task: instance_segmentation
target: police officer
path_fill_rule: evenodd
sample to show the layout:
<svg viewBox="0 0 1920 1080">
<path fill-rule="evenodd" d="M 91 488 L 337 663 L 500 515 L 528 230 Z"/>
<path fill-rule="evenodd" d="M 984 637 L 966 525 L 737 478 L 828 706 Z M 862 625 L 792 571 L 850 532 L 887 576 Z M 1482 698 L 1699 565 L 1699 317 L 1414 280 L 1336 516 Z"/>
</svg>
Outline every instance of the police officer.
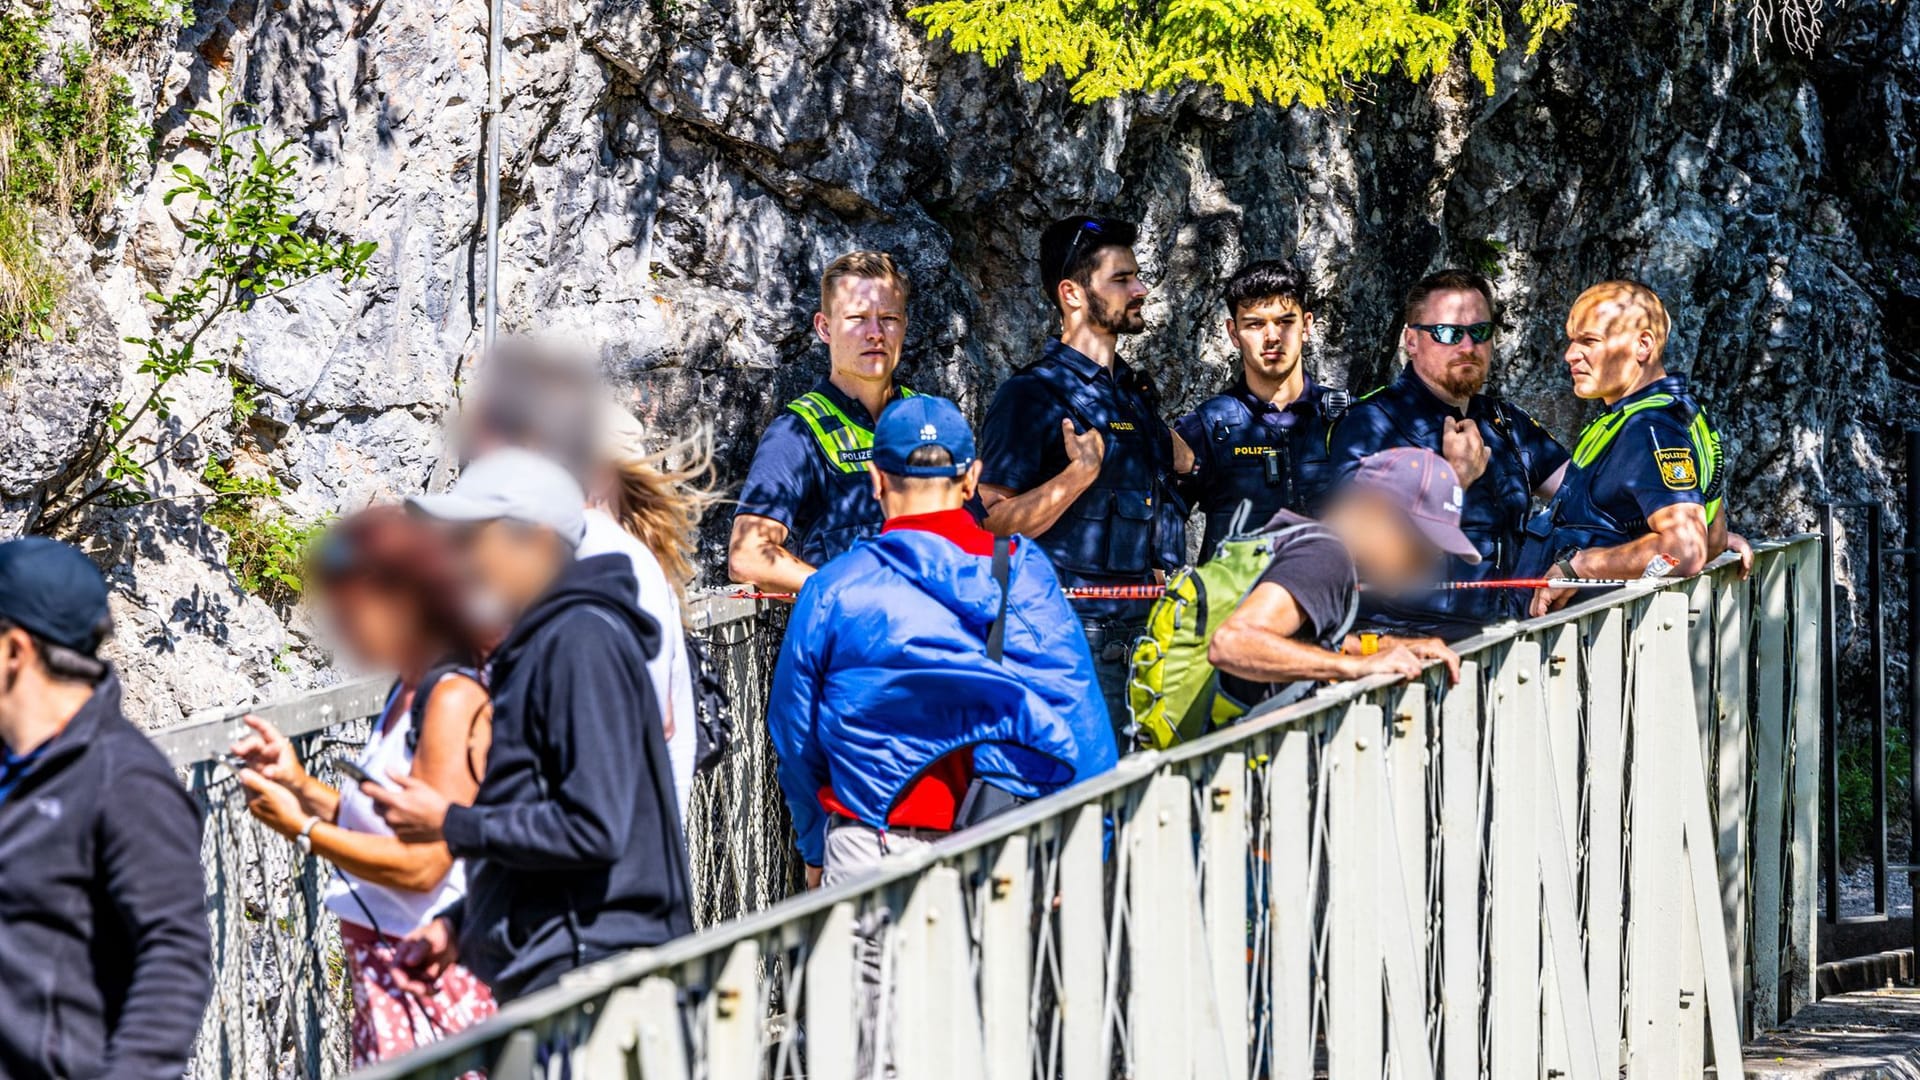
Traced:
<svg viewBox="0 0 1920 1080">
<path fill-rule="evenodd" d="M 1132 247 L 1138 233 L 1134 224 L 1110 218 L 1075 216 L 1051 224 L 1040 237 L 1040 267 L 1043 290 L 1062 315 L 1062 334 L 1048 341 L 1037 361 L 1016 373 L 998 391 L 983 425 L 981 495 L 989 531 L 1033 537 L 1049 555 L 1064 586 L 1152 584 L 1160 570 L 1178 563 L 1184 553 L 1184 511 L 1167 497 L 1172 473 L 1191 468 L 1191 454 L 1158 415 L 1152 386 L 1116 355 L 1119 337 L 1145 331 L 1142 309 L 1147 294 Z M 1095 660 L 1096 674 L 1116 726 L 1127 722 L 1126 681 L 1131 642 L 1143 630 L 1148 602 L 1102 601 L 1076 604 Z"/>
<path fill-rule="evenodd" d="M 1347 393 L 1312 381 L 1301 362 L 1303 347 L 1313 329 L 1304 276 L 1289 262 L 1268 259 L 1245 266 L 1230 279 L 1225 290 L 1227 336 L 1240 353 L 1242 372 L 1232 387 L 1174 422 L 1174 429 L 1193 452 L 1194 468 L 1178 480 L 1179 493 L 1206 516 L 1201 558 L 1209 558 L 1239 520 L 1241 529 L 1259 529 L 1281 508 L 1309 514 L 1332 479 L 1327 434 L 1348 408 Z"/>
<path fill-rule="evenodd" d="M 1340 476 L 1350 475 L 1364 457 L 1395 446 L 1419 447 L 1441 454 L 1453 467 L 1464 490 L 1461 527 L 1482 555 L 1479 564 L 1449 558 L 1443 574 L 1454 581 L 1512 577 L 1533 498 L 1550 498 L 1559 485 L 1569 455 L 1521 408 L 1483 393 L 1490 367 L 1495 326 L 1491 285 L 1481 273 L 1451 268 L 1422 278 L 1409 291 L 1404 302 L 1401 344 L 1408 363 L 1395 381 L 1359 399 L 1332 434 L 1330 453 Z M 1394 637 L 1429 635 L 1455 641 L 1512 615 L 1510 604 L 1497 590 L 1415 591 L 1391 597 L 1367 593 L 1358 626 Z"/>
<path fill-rule="evenodd" d="M 1530 522 L 1520 571 L 1527 576 L 1627 579 L 1640 578 L 1657 558 L 1672 564 L 1668 572 L 1677 575 L 1695 574 L 1730 543 L 1723 494 L 1725 479 L 1719 436 L 1689 393 L 1684 377 L 1666 373 L 1663 357 L 1671 322 L 1657 294 L 1637 281 L 1607 281 L 1589 288 L 1576 300 L 1567 321 L 1565 358 L 1576 396 L 1603 401 L 1607 409 L 1581 432 L 1563 485 L 1547 510 Z M 1537 617 L 1569 601 L 1572 590 L 1546 588 L 1533 593 L 1528 614 Z M 1731 537 L 1734 547 L 1745 548 L 1744 541 Z"/>
<path fill-rule="evenodd" d="M 795 593 L 816 568 L 882 528 L 883 516 L 871 493 L 868 472 L 875 419 L 893 398 L 912 394 L 893 382 L 906 331 L 910 281 L 888 254 L 858 250 L 832 261 L 821 277 L 821 307 L 814 317 L 815 334 L 828 345 L 831 372 L 808 393 L 789 403 L 762 436 L 740 496 L 731 534 L 728 564 L 731 579 L 770 591 Z"/>
</svg>

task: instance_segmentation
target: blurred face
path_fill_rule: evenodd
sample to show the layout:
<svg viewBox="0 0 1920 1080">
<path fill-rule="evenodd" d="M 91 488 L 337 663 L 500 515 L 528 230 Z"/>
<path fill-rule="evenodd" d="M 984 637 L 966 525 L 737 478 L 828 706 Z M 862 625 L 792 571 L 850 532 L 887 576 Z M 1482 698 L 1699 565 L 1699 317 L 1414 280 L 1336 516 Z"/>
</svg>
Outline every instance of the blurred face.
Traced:
<svg viewBox="0 0 1920 1080">
<path fill-rule="evenodd" d="M 860 381 L 890 382 L 900 357 L 907 322 L 905 297 L 890 278 L 848 277 L 837 278 L 829 292 L 827 308 L 815 314 L 815 330 L 820 339 L 828 345 L 833 374 Z"/>
<path fill-rule="evenodd" d="M 1426 332 L 1405 328 L 1403 332 L 1403 346 L 1416 373 L 1423 381 L 1449 399 L 1463 401 L 1484 389 L 1488 376 L 1492 352 L 1492 339 L 1476 345 L 1468 335 L 1451 345 L 1441 345 Z M 1488 301 L 1477 289 L 1439 291 L 1429 296 L 1422 305 L 1418 320 L 1422 324 L 1472 325 L 1491 321 L 1492 313 Z"/>
<path fill-rule="evenodd" d="M 1137 260 L 1131 249 L 1110 245 L 1098 251 L 1087 286 L 1068 278 L 1059 285 L 1066 318 L 1083 318 L 1096 330 L 1111 336 L 1139 334 L 1145 332 L 1144 301 L 1149 291 L 1140 278 Z"/>
<path fill-rule="evenodd" d="M 1297 302 L 1288 298 L 1275 297 L 1240 305 L 1227 323 L 1228 336 L 1238 350 L 1250 381 L 1285 383 L 1298 371 L 1304 343 L 1312 331 L 1313 321 L 1311 314 L 1303 311 Z"/>
<path fill-rule="evenodd" d="M 480 625 L 509 625 L 550 587 L 567 561 L 572 558 L 572 550 L 550 530 L 508 521 L 493 521 L 465 530 L 458 539 L 469 613 Z"/>
<path fill-rule="evenodd" d="M 324 595 L 326 615 L 332 632 L 349 654 L 365 668 L 385 671 L 400 670 L 417 661 L 419 619 L 416 611 L 398 594 L 365 582 L 347 581 L 328 588 Z"/>
<path fill-rule="evenodd" d="M 1576 395 L 1583 399 L 1598 399 L 1610 404 L 1630 394 L 1638 386 L 1648 366 L 1658 358 L 1657 339 L 1643 311 L 1606 291 L 1596 290 L 1583 295 L 1575 304 L 1565 325 L 1568 343 L 1564 356 Z"/>
<path fill-rule="evenodd" d="M 1404 511 L 1382 496 L 1369 491 L 1355 491 L 1343 496 L 1330 522 L 1347 545 L 1363 582 L 1388 594 L 1434 580 L 1442 562 L 1442 554 L 1414 527 Z"/>
</svg>

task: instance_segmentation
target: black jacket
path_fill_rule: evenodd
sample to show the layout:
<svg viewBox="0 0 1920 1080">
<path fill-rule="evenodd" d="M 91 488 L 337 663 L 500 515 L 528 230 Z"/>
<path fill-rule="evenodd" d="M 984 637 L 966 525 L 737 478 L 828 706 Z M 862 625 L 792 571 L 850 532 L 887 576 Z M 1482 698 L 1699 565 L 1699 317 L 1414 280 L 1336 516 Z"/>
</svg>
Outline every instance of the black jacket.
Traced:
<svg viewBox="0 0 1920 1080">
<path fill-rule="evenodd" d="M 456 911 L 461 961 L 506 1000 L 549 985 L 570 969 L 625 950 L 659 944 L 692 931 L 689 874 L 660 713 L 645 666 L 660 644 L 658 625 L 634 605 L 637 586 L 624 557 L 609 554 L 571 563 L 551 590 L 519 619 L 492 659 L 493 732 L 487 767 L 473 807 L 452 807 L 444 825 L 450 851 L 468 859 L 467 893 Z"/>
<path fill-rule="evenodd" d="M 184 1072 L 211 990 L 209 941 L 200 858 L 201 816 L 160 751 L 120 714 L 120 683 L 110 674 L 62 732 L 46 743 L 17 786 L 0 803 L 0 1076 L 11 1078 L 72 1077 L 179 1079 Z"/>
</svg>

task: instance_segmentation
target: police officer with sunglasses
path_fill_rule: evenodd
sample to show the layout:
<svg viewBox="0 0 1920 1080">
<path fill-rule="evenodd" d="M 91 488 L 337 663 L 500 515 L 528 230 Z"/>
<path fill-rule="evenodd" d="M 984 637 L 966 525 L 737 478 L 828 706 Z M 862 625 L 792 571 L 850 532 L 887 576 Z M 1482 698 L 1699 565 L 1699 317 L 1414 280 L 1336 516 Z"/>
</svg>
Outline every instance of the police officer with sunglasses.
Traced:
<svg viewBox="0 0 1920 1080">
<path fill-rule="evenodd" d="M 1487 382 L 1496 327 L 1491 285 L 1481 273 L 1447 268 L 1419 280 L 1406 295 L 1401 345 L 1408 363 L 1397 379 L 1358 400 L 1330 437 L 1330 456 L 1341 476 L 1350 474 L 1363 458 L 1393 447 L 1420 447 L 1440 454 L 1452 465 L 1464 490 L 1461 527 L 1482 555 L 1479 564 L 1449 558 L 1444 576 L 1455 581 L 1511 577 L 1517 564 L 1532 500 L 1552 498 L 1570 460 L 1567 451 L 1520 408 L 1483 392 Z M 1455 641 L 1509 616 L 1509 600 L 1493 589 L 1450 592 L 1415 592 L 1393 597 L 1367 594 L 1358 627 L 1394 637 L 1436 636 Z"/>
</svg>

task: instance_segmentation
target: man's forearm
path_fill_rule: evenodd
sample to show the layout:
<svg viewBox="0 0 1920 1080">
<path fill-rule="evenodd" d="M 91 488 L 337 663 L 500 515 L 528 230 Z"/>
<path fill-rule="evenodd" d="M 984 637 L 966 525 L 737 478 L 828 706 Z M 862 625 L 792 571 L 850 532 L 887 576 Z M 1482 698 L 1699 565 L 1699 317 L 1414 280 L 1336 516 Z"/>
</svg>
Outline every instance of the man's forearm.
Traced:
<svg viewBox="0 0 1920 1080">
<path fill-rule="evenodd" d="M 1209 659 L 1219 670 L 1251 681 L 1277 683 L 1347 679 L 1353 677 L 1358 668 L 1356 659 L 1290 638 L 1259 632 L 1241 632 L 1227 637 L 1224 642 L 1217 633 Z"/>
<path fill-rule="evenodd" d="M 1071 462 L 1061 473 L 1029 491 L 1015 495 L 1003 495 L 989 502 L 984 527 L 998 536 L 1018 535 L 1037 537 L 1045 534 L 1098 477 L 1098 469 Z"/>
<path fill-rule="evenodd" d="M 735 545 L 728 557 L 729 576 L 737 583 L 755 585 L 767 592 L 797 592 L 817 569 L 796 556 L 783 545 L 751 540 Z"/>
<path fill-rule="evenodd" d="M 1625 544 L 1613 547 L 1585 549 L 1572 558 L 1577 576 L 1601 579 L 1638 579 L 1655 558 L 1664 555 L 1676 563 L 1671 575 L 1686 576 L 1700 572 L 1707 560 L 1707 544 L 1703 529 L 1682 527 L 1666 531 L 1651 532 Z"/>
</svg>

